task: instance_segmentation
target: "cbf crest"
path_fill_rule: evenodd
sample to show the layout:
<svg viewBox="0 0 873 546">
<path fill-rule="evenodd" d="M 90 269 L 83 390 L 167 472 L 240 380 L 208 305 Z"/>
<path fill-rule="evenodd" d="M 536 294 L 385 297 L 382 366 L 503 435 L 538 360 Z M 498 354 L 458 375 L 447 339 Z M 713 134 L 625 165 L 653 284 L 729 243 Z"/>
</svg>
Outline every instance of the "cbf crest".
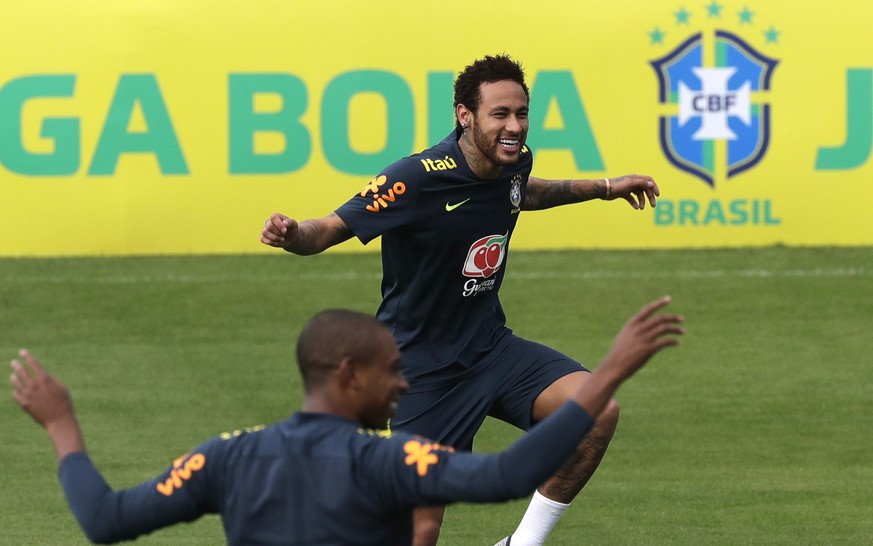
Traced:
<svg viewBox="0 0 873 546">
<path fill-rule="evenodd" d="M 522 174 L 517 174 L 511 179 L 510 190 L 509 195 L 511 203 L 514 209 L 519 209 L 521 202 L 521 190 Z"/>
<path fill-rule="evenodd" d="M 659 119 L 660 144 L 663 152 L 674 166 L 699 178 L 713 188 L 718 180 L 725 180 L 752 168 L 765 157 L 770 142 L 772 111 L 768 93 L 771 89 L 773 73 L 779 61 L 758 50 L 740 34 L 744 31 L 753 31 L 756 13 L 745 7 L 740 11 L 728 12 L 728 7 L 713 1 L 697 14 L 683 8 L 674 13 L 677 29 L 690 24 L 695 15 L 705 22 L 729 25 L 731 19 L 738 31 L 715 28 L 686 35 L 672 51 L 650 62 L 658 77 L 658 99 L 665 112 Z M 778 43 L 778 31 L 771 25 L 770 30 L 754 33 L 765 45 Z M 649 33 L 652 44 L 663 43 L 667 33 L 658 27 Z"/>
</svg>

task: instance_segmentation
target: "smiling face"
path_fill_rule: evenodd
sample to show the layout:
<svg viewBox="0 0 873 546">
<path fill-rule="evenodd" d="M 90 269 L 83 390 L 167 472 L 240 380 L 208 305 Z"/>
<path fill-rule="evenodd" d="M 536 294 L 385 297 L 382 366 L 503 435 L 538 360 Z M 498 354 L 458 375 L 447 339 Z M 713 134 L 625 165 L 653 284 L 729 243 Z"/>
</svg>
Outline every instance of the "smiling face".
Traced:
<svg viewBox="0 0 873 546">
<path fill-rule="evenodd" d="M 372 356 L 369 362 L 358 370 L 362 400 L 359 420 L 365 427 L 376 429 L 385 427 L 389 419 L 394 415 L 401 396 L 409 387 L 408 383 L 400 371 L 400 353 L 394 339 L 387 330 L 380 330 L 375 334 L 380 337 L 378 344 L 379 348 Z"/>
<path fill-rule="evenodd" d="M 460 144 L 468 163 L 478 177 L 487 179 L 497 177 L 504 166 L 517 163 L 529 129 L 528 112 L 529 108 L 527 95 L 521 85 L 509 80 L 480 84 L 480 100 L 475 113 L 463 104 L 457 106 L 457 115 L 462 125 L 468 125 Z"/>
</svg>

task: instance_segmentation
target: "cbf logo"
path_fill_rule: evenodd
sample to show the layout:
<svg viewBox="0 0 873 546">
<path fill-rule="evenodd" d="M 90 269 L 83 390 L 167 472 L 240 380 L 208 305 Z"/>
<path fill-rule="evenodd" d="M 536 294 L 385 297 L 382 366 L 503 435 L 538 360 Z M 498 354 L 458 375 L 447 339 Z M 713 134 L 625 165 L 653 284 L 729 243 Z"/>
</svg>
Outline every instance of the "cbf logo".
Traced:
<svg viewBox="0 0 873 546">
<path fill-rule="evenodd" d="M 659 102 L 669 111 L 660 117 L 660 142 L 664 153 L 676 167 L 698 177 L 714 188 L 715 181 L 730 178 L 755 166 L 765 156 L 770 139 L 771 109 L 768 96 L 773 73 L 778 61 L 757 50 L 737 32 L 719 27 L 689 35 L 682 33 L 681 42 L 668 54 L 651 62 L 659 78 Z M 733 25 L 740 31 L 753 31 L 756 13 L 746 7 L 733 11 L 713 0 L 703 11 L 695 13 L 682 8 L 674 14 L 676 27 L 690 26 L 692 19 L 699 19 L 701 24 Z M 777 43 L 779 32 L 771 25 L 769 30 L 755 33 L 759 42 L 762 34 L 765 44 Z M 657 27 L 649 33 L 652 45 L 663 44 L 668 32 Z"/>
<path fill-rule="evenodd" d="M 510 201 L 513 207 L 511 212 L 514 214 L 519 212 L 521 201 L 521 190 L 522 174 L 516 174 L 512 179 L 510 185 Z"/>
</svg>

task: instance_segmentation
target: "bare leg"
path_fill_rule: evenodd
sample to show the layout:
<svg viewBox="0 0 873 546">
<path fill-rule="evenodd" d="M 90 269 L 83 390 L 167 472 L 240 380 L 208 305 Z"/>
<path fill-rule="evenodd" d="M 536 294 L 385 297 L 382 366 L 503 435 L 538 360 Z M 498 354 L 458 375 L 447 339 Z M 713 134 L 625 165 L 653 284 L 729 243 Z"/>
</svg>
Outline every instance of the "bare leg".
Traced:
<svg viewBox="0 0 873 546">
<path fill-rule="evenodd" d="M 567 506 L 588 482 L 599 465 L 614 434 L 620 413 L 618 405 L 613 399 L 600 415 L 596 418 L 594 427 L 578 446 L 576 453 L 567 463 L 538 490 L 539 495 L 535 495 L 517 529 L 512 535 L 512 546 L 542 545 Z M 564 377 L 556 381 L 540 394 L 534 404 L 533 415 L 535 421 L 540 421 L 557 409 L 591 374 L 583 372 L 577 372 Z"/>
<path fill-rule="evenodd" d="M 416 508 L 414 511 L 414 533 L 413 546 L 436 546 L 438 540 L 445 511 L 445 506 L 438 506 L 434 507 L 428 507 Z"/>
<path fill-rule="evenodd" d="M 620 410 L 617 403 L 612 401 L 596 420 L 595 425 L 577 448 L 576 454 L 553 476 L 538 490 L 546 497 L 565 504 L 570 503 L 588 482 L 600 463 L 616 430 Z"/>
</svg>

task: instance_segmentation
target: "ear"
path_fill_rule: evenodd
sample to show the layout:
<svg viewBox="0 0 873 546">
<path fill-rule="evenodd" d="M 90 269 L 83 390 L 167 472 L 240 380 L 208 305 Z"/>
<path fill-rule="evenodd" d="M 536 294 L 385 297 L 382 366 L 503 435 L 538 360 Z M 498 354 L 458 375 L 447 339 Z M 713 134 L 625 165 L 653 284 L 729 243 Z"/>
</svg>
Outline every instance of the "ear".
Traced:
<svg viewBox="0 0 873 546">
<path fill-rule="evenodd" d="M 468 127 L 472 124 L 473 114 L 464 104 L 458 104 L 456 108 L 456 116 L 459 122 L 462 127 Z"/>
<path fill-rule="evenodd" d="M 357 389 L 359 385 L 359 367 L 350 357 L 344 357 L 339 363 L 335 372 L 336 378 L 340 386 L 344 389 Z"/>
</svg>

